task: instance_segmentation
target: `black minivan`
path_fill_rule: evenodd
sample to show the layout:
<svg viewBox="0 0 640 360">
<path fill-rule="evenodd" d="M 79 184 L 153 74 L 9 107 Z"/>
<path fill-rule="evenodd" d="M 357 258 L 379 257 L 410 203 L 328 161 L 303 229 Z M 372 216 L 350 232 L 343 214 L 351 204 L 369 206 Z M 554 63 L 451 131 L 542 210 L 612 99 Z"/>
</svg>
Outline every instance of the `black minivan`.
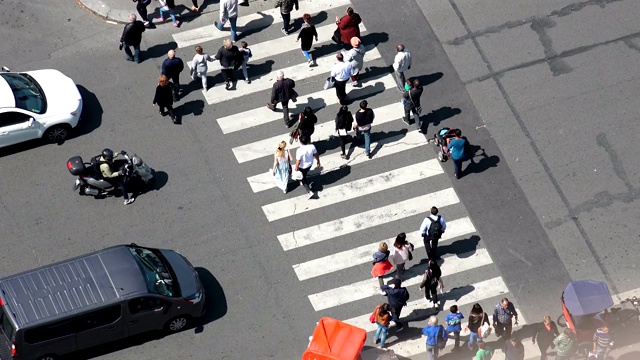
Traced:
<svg viewBox="0 0 640 360">
<path fill-rule="evenodd" d="M 0 359 L 5 360 L 53 360 L 74 352 L 152 330 L 181 331 L 193 319 L 204 314 L 204 290 L 197 272 L 185 257 L 171 250 L 149 248 L 132 244 L 112 247 L 68 260 L 0 279 Z"/>
</svg>

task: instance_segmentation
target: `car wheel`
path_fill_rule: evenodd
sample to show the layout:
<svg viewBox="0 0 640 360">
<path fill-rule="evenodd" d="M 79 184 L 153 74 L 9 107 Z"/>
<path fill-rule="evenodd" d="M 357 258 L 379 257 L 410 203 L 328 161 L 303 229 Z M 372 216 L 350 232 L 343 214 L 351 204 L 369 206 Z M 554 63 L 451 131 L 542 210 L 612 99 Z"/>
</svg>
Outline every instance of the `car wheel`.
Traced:
<svg viewBox="0 0 640 360">
<path fill-rule="evenodd" d="M 188 322 L 188 318 L 184 316 L 178 316 L 167 322 L 166 326 L 166 330 L 173 333 L 173 332 L 177 332 L 182 330 L 187 326 Z"/>
<path fill-rule="evenodd" d="M 46 355 L 44 356 L 39 358 L 38 360 L 56 360 L 57 358 L 56 356 L 52 355 Z"/>
<path fill-rule="evenodd" d="M 67 125 L 57 125 L 48 129 L 45 133 L 43 137 L 47 142 L 52 143 L 60 143 L 64 141 L 67 137 L 69 133 L 70 127 Z"/>
</svg>

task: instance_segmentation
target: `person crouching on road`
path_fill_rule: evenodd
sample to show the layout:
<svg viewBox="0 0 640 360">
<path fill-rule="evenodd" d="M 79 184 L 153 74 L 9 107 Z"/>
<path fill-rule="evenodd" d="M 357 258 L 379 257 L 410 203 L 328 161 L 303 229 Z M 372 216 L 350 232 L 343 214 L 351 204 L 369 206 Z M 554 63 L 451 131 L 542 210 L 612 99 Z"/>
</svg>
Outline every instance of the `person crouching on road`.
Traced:
<svg viewBox="0 0 640 360">
<path fill-rule="evenodd" d="M 172 84 L 168 80 L 167 76 L 161 75 L 158 81 L 153 102 L 153 105 L 159 107 L 159 111 L 162 116 L 167 115 L 164 111 L 165 107 L 167 110 L 167 112 L 170 116 L 174 124 L 177 124 L 177 120 L 174 113 L 173 104 Z"/>
</svg>

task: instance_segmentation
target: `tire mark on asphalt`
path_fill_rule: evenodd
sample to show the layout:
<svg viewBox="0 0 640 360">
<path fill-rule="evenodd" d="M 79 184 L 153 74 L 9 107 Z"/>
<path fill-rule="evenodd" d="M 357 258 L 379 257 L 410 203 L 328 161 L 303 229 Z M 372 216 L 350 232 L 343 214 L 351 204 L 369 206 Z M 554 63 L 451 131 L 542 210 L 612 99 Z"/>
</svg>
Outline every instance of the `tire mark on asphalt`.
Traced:
<svg viewBox="0 0 640 360">
<path fill-rule="evenodd" d="M 494 69 L 484 51 L 475 37 L 471 37 L 473 44 L 486 66 L 489 72 L 489 78 L 493 79 L 507 105 L 519 126 L 522 132 L 528 140 L 529 144 L 559 197 L 569 214 L 571 219 L 585 242 L 594 260 L 614 293 L 620 293 L 608 270 L 604 265 L 594 246 L 592 241 L 581 222 L 575 214 L 571 205 L 566 195 L 563 191 L 536 143 L 518 111 L 512 101 L 508 93 L 501 82 L 500 78 L 494 71 Z M 462 13 L 454 0 L 448 0 L 469 36 L 471 36 L 472 31 Z M 583 3 L 603 3 L 616 1 L 620 0 L 594 0 Z"/>
</svg>

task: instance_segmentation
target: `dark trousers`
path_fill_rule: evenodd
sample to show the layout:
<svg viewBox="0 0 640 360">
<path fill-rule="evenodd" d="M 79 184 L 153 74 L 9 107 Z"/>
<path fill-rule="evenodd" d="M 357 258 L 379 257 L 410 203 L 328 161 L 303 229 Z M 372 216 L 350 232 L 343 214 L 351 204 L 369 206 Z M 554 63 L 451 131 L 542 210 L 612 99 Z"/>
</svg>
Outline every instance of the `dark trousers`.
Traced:
<svg viewBox="0 0 640 360">
<path fill-rule="evenodd" d="M 129 196 L 125 186 L 125 180 L 123 176 L 118 176 L 120 177 L 105 179 L 108 183 L 112 184 L 115 187 L 119 187 L 122 193 L 124 200 L 128 200 Z"/>
<path fill-rule="evenodd" d="M 410 118 L 411 112 L 413 112 L 415 120 L 416 129 L 420 131 L 422 127 L 422 123 L 419 115 L 415 109 L 416 108 L 410 109 L 405 106 L 404 111 L 404 120 L 408 125 L 410 122 Z"/>
<path fill-rule="evenodd" d="M 425 296 L 427 300 L 432 301 L 435 305 L 438 301 L 437 290 L 438 283 L 435 284 L 431 285 L 428 285 L 427 289 L 426 287 L 425 289 Z"/>
<path fill-rule="evenodd" d="M 171 105 L 164 105 L 158 104 L 159 108 L 161 114 L 164 115 L 165 112 L 164 111 L 166 107 L 168 113 L 172 119 L 176 119 L 175 118 L 174 110 L 171 103 Z"/>
<path fill-rule="evenodd" d="M 454 347 L 457 348 L 460 346 L 460 333 L 459 331 L 455 331 L 454 333 L 453 331 L 454 337 Z"/>
<path fill-rule="evenodd" d="M 437 248 L 439 239 L 432 239 L 427 236 L 423 236 L 423 241 L 425 249 L 426 252 L 429 259 L 433 259 L 437 258 Z"/>
<path fill-rule="evenodd" d="M 192 0 L 192 2 L 193 6 L 197 8 L 198 7 L 198 3 L 197 0 Z"/>
<path fill-rule="evenodd" d="M 123 48 L 126 55 L 129 60 L 133 59 L 136 63 L 140 63 L 140 45 L 132 45 L 125 43 L 123 43 Z M 131 45 L 134 49 L 134 51 L 132 54 L 130 47 Z"/>
<path fill-rule="evenodd" d="M 541 355 L 540 360 L 547 360 L 547 351 L 551 343 L 543 342 L 538 341 L 537 345 L 538 345 Z"/>
<path fill-rule="evenodd" d="M 170 77 L 168 76 L 171 81 L 173 84 L 172 91 L 173 89 L 174 96 L 174 100 L 175 102 L 178 98 L 178 97 L 180 90 L 179 74 L 175 75 L 173 75 Z"/>
<path fill-rule="evenodd" d="M 281 102 L 283 109 L 283 119 L 286 126 L 289 127 L 290 120 L 289 115 L 288 101 L 286 102 Z M 275 111 L 276 105 L 277 107 L 278 102 L 273 102 L 275 103 L 269 103 L 269 108 L 273 111 Z"/>
<path fill-rule="evenodd" d="M 346 86 L 347 80 L 343 81 L 342 81 L 335 80 L 335 84 L 336 94 L 337 97 L 340 102 L 340 105 L 346 105 L 347 94 L 346 93 Z"/>
<path fill-rule="evenodd" d="M 398 305 L 396 306 L 391 306 L 390 311 L 391 309 L 391 315 L 392 319 L 395 323 L 398 328 L 402 328 L 403 327 L 403 323 L 399 320 L 401 313 L 402 309 L 405 305 Z"/>
<path fill-rule="evenodd" d="M 284 14 L 285 13 L 281 13 L 281 14 L 283 21 L 283 29 L 284 27 L 285 31 L 288 31 L 291 26 L 290 25 L 290 13 Z"/>
<path fill-rule="evenodd" d="M 454 164 L 454 172 L 457 178 L 461 177 L 462 173 L 462 164 L 465 159 L 464 157 L 459 159 L 453 159 L 452 157 L 452 160 Z"/>
<path fill-rule="evenodd" d="M 341 150 L 343 155 L 347 155 L 345 153 L 345 148 L 348 138 L 348 136 L 339 136 L 340 146 Z"/>
<path fill-rule="evenodd" d="M 307 168 L 299 168 L 299 170 L 302 174 L 302 180 L 300 180 L 306 191 L 310 193 L 311 189 L 309 185 L 307 177 L 307 173 L 310 171 L 311 167 Z"/>
<path fill-rule="evenodd" d="M 512 323 L 511 320 L 507 323 L 502 323 L 498 322 L 495 327 L 495 331 L 496 335 L 501 337 L 502 339 L 506 340 L 511 338 L 512 327 Z"/>
<path fill-rule="evenodd" d="M 230 68 L 232 69 L 222 69 L 221 71 L 224 81 L 227 83 L 231 82 L 234 86 L 236 82 L 237 82 L 234 69 Z"/>
<path fill-rule="evenodd" d="M 148 18 L 147 5 L 146 5 L 142 2 L 138 2 L 136 6 L 136 8 L 139 14 L 142 21 L 147 22 L 148 20 Z"/>
</svg>

